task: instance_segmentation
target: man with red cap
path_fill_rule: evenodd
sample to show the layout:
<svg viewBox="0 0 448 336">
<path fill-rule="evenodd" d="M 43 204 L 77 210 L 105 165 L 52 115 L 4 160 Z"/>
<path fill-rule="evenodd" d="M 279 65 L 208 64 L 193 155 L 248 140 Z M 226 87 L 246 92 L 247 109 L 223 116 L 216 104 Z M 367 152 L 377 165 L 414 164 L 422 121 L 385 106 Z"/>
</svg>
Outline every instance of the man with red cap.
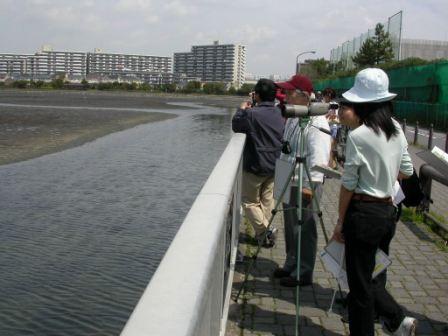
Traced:
<svg viewBox="0 0 448 336">
<path fill-rule="evenodd" d="M 307 178 L 305 173 L 303 184 L 302 196 L 302 238 L 300 244 L 301 248 L 300 252 L 301 260 L 299 281 L 297 281 L 297 260 L 298 218 L 296 209 L 291 207 L 297 206 L 298 171 L 296 171 L 289 190 L 290 196 L 290 204 L 283 203 L 284 213 L 285 239 L 286 259 L 282 268 L 277 268 L 273 274 L 275 278 L 280 278 L 280 284 L 288 287 L 312 285 L 312 281 L 317 249 L 317 235 L 316 222 L 313 211 L 311 185 L 314 185 L 315 196 L 319 202 L 322 194 L 322 185 L 324 178 L 323 174 L 315 171 L 310 171 L 311 182 Z M 308 124 L 304 129 L 304 153 L 299 153 L 300 128 L 298 124 L 298 118 L 291 118 L 287 119 L 283 138 L 290 143 L 290 153 L 282 153 L 280 159 L 291 162 L 295 161 L 296 156 L 306 157 L 306 163 L 309 170 L 316 165 L 328 165 L 330 152 L 331 137 L 317 129 L 320 127 L 330 131 L 328 122 L 324 116 L 311 117 Z M 310 97 L 313 91 L 313 86 L 308 77 L 301 75 L 295 75 L 288 81 L 275 84 L 286 92 L 286 103 L 289 104 L 306 106 L 310 104 Z"/>
</svg>

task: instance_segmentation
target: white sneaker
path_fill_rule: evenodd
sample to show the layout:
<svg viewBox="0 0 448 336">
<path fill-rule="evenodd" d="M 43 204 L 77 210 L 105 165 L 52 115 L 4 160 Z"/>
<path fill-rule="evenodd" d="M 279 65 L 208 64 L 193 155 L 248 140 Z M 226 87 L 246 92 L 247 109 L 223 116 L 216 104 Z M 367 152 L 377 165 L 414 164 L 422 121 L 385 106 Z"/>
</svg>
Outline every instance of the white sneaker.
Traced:
<svg viewBox="0 0 448 336">
<path fill-rule="evenodd" d="M 417 325 L 417 321 L 415 318 L 409 317 L 405 317 L 401 323 L 399 327 L 393 334 L 395 336 L 414 336 L 415 334 L 416 329 Z"/>
</svg>

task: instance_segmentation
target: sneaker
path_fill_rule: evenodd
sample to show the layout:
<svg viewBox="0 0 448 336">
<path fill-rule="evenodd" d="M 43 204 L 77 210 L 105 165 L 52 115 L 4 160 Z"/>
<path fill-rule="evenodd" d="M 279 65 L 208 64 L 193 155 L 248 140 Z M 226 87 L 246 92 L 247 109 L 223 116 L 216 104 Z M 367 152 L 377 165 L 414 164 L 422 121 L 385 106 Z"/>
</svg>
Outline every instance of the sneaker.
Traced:
<svg viewBox="0 0 448 336">
<path fill-rule="evenodd" d="M 395 336 L 414 336 L 415 334 L 416 329 L 417 325 L 417 321 L 415 318 L 409 317 L 405 317 L 401 323 L 399 327 L 393 334 Z"/>
</svg>

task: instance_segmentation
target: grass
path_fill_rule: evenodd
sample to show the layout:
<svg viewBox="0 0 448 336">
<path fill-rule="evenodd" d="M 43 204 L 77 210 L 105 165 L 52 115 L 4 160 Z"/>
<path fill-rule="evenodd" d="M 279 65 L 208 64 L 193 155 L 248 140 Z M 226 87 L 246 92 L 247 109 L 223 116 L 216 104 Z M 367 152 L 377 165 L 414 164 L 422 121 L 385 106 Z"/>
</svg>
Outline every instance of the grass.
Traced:
<svg viewBox="0 0 448 336">
<path fill-rule="evenodd" d="M 403 208 L 401 218 L 402 222 L 411 222 L 415 224 L 420 228 L 430 233 L 436 246 L 443 252 L 448 252 L 448 232 L 445 231 L 430 218 L 433 217 L 435 220 L 445 224 L 447 224 L 446 219 L 442 216 L 432 213 L 434 212 L 429 212 L 430 217 L 429 217 L 425 216 L 422 212 L 418 212 L 414 209 L 408 208 Z"/>
</svg>

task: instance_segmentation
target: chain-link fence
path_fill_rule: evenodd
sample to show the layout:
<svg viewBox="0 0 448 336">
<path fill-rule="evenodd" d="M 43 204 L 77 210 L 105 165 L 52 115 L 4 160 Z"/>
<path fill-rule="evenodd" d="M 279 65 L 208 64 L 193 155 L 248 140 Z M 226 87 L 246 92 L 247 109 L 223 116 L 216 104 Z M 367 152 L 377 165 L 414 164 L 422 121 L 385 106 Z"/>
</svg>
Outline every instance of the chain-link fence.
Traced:
<svg viewBox="0 0 448 336">
<path fill-rule="evenodd" d="M 330 55 L 330 63 L 333 64 L 342 63 L 345 69 L 353 69 L 355 66 L 351 58 L 356 55 L 365 41 L 369 38 L 372 38 L 375 34 L 375 28 L 373 28 L 357 37 L 355 37 L 351 40 L 345 42 L 341 45 L 331 50 Z M 401 31 L 402 25 L 402 13 L 401 11 L 388 18 L 388 21 L 382 24 L 384 27 L 385 32 L 388 32 L 391 40 L 394 53 L 394 59 L 399 61 L 400 57 Z"/>
</svg>

